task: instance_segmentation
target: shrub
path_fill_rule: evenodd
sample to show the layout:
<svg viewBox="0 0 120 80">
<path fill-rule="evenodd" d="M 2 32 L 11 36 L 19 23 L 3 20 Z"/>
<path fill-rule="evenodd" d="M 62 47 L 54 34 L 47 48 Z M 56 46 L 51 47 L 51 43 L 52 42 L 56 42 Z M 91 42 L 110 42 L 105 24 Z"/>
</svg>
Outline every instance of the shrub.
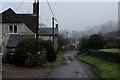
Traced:
<svg viewBox="0 0 120 80">
<path fill-rule="evenodd" d="M 15 55 L 15 63 L 20 66 L 25 66 L 26 62 L 28 58 L 28 53 L 32 58 L 30 59 L 33 59 L 32 65 L 38 65 L 40 58 L 38 61 L 39 56 L 38 58 L 38 52 L 39 52 L 44 49 L 45 51 L 46 49 L 46 57 L 47 61 L 51 62 L 56 60 L 57 56 L 57 54 L 56 54 L 54 49 L 52 45 L 52 42 L 48 41 L 44 41 L 42 40 L 40 41 L 33 38 L 26 38 L 24 39 L 23 39 L 18 43 Z M 37 60 L 36 58 L 37 56 Z"/>
<path fill-rule="evenodd" d="M 23 39 L 18 43 L 15 55 L 15 60 L 17 65 L 25 66 L 25 63 L 27 59 L 28 55 L 28 53 L 33 56 L 34 55 L 38 53 L 36 52 L 40 52 L 41 48 L 41 45 L 39 45 L 39 41 L 33 38 L 26 38 L 24 39 Z"/>
<path fill-rule="evenodd" d="M 119 48 L 119 42 L 117 41 L 108 41 L 108 43 L 107 41 L 104 47 L 105 48 L 109 48 L 107 49 L 112 48 Z"/>
<path fill-rule="evenodd" d="M 94 34 L 92 35 L 91 35 L 88 41 L 88 47 L 91 49 L 102 49 L 104 46 L 104 37 L 98 34 Z"/>
<path fill-rule="evenodd" d="M 82 53 L 87 52 L 88 48 L 88 38 L 87 37 L 84 37 L 80 38 L 79 46 L 78 47 L 81 52 Z"/>
<path fill-rule="evenodd" d="M 52 45 L 52 42 L 50 41 L 42 41 L 44 40 L 40 41 L 40 45 L 42 45 L 46 50 L 46 57 L 49 62 L 52 62 L 56 60 L 57 56 L 57 55 Z"/>
</svg>

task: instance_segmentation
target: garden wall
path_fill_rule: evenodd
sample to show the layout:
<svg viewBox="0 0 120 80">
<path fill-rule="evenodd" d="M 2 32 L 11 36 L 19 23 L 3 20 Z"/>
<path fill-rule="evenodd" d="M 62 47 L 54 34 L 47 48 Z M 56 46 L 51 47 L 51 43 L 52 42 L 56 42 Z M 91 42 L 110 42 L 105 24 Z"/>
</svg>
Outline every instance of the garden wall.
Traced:
<svg viewBox="0 0 120 80">
<path fill-rule="evenodd" d="M 120 63 L 120 53 L 107 52 L 99 51 L 93 50 L 89 50 L 88 53 L 88 55 L 90 55 L 94 56 L 108 60 L 118 62 Z"/>
</svg>

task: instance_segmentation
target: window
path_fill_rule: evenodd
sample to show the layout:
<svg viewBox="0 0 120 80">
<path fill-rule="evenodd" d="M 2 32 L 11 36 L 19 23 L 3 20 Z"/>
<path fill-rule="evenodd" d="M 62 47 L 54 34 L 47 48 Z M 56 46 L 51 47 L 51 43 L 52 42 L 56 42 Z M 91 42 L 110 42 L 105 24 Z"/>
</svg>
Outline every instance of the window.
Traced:
<svg viewBox="0 0 120 80">
<path fill-rule="evenodd" d="M 17 27 L 18 26 L 14 25 L 14 33 L 17 33 Z"/>
<path fill-rule="evenodd" d="M 13 26 L 9 26 L 9 32 L 12 33 L 13 33 Z"/>
<path fill-rule="evenodd" d="M 9 28 L 9 33 L 12 34 L 17 34 L 18 32 L 17 25 L 10 25 Z"/>
</svg>

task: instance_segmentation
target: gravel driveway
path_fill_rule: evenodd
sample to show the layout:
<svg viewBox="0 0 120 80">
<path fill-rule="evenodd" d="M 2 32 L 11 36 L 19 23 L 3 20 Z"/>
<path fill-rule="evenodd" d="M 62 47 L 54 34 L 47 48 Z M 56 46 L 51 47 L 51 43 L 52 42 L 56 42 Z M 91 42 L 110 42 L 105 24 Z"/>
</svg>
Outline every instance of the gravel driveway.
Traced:
<svg viewBox="0 0 120 80">
<path fill-rule="evenodd" d="M 43 78 L 45 77 L 49 74 L 50 70 L 51 69 L 38 69 L 30 68 L 26 68 L 22 67 L 21 69 L 21 67 L 11 66 L 3 64 L 3 75 L 2 73 L 3 78 Z M 8 79 L 8 80 L 9 80 L 10 79 Z"/>
</svg>

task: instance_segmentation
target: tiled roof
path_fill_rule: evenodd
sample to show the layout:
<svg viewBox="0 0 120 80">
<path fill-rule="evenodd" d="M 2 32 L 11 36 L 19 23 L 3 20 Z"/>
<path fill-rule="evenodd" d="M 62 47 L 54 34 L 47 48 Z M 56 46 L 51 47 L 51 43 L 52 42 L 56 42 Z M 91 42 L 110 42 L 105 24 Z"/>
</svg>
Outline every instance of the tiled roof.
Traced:
<svg viewBox="0 0 120 80">
<path fill-rule="evenodd" d="M 19 42 L 23 39 L 25 38 L 34 37 L 33 35 L 19 35 L 13 34 L 12 36 L 11 34 L 8 40 L 7 47 L 16 47 Z"/>
<path fill-rule="evenodd" d="M 37 26 L 37 16 L 35 16 L 32 14 L 17 14 L 21 19 L 28 27 L 28 28 L 34 32 L 36 32 Z"/>
<path fill-rule="evenodd" d="M 22 21 L 17 15 L 10 7 L 9 9 L 3 12 L 2 15 L 2 22 L 5 23 L 24 23 Z"/>
<path fill-rule="evenodd" d="M 26 24 L 26 25 L 31 31 L 36 32 L 37 22 L 37 16 L 35 16 L 32 14 L 16 14 L 10 7 L 8 10 L 4 11 L 0 17 L 2 17 L 2 23 L 22 23 Z"/>
<path fill-rule="evenodd" d="M 39 28 L 39 35 L 42 36 L 52 36 L 53 34 L 53 29 L 52 28 L 48 28 L 44 27 L 46 28 Z M 58 28 L 55 28 L 54 31 L 54 35 L 57 36 L 58 34 Z"/>
</svg>

